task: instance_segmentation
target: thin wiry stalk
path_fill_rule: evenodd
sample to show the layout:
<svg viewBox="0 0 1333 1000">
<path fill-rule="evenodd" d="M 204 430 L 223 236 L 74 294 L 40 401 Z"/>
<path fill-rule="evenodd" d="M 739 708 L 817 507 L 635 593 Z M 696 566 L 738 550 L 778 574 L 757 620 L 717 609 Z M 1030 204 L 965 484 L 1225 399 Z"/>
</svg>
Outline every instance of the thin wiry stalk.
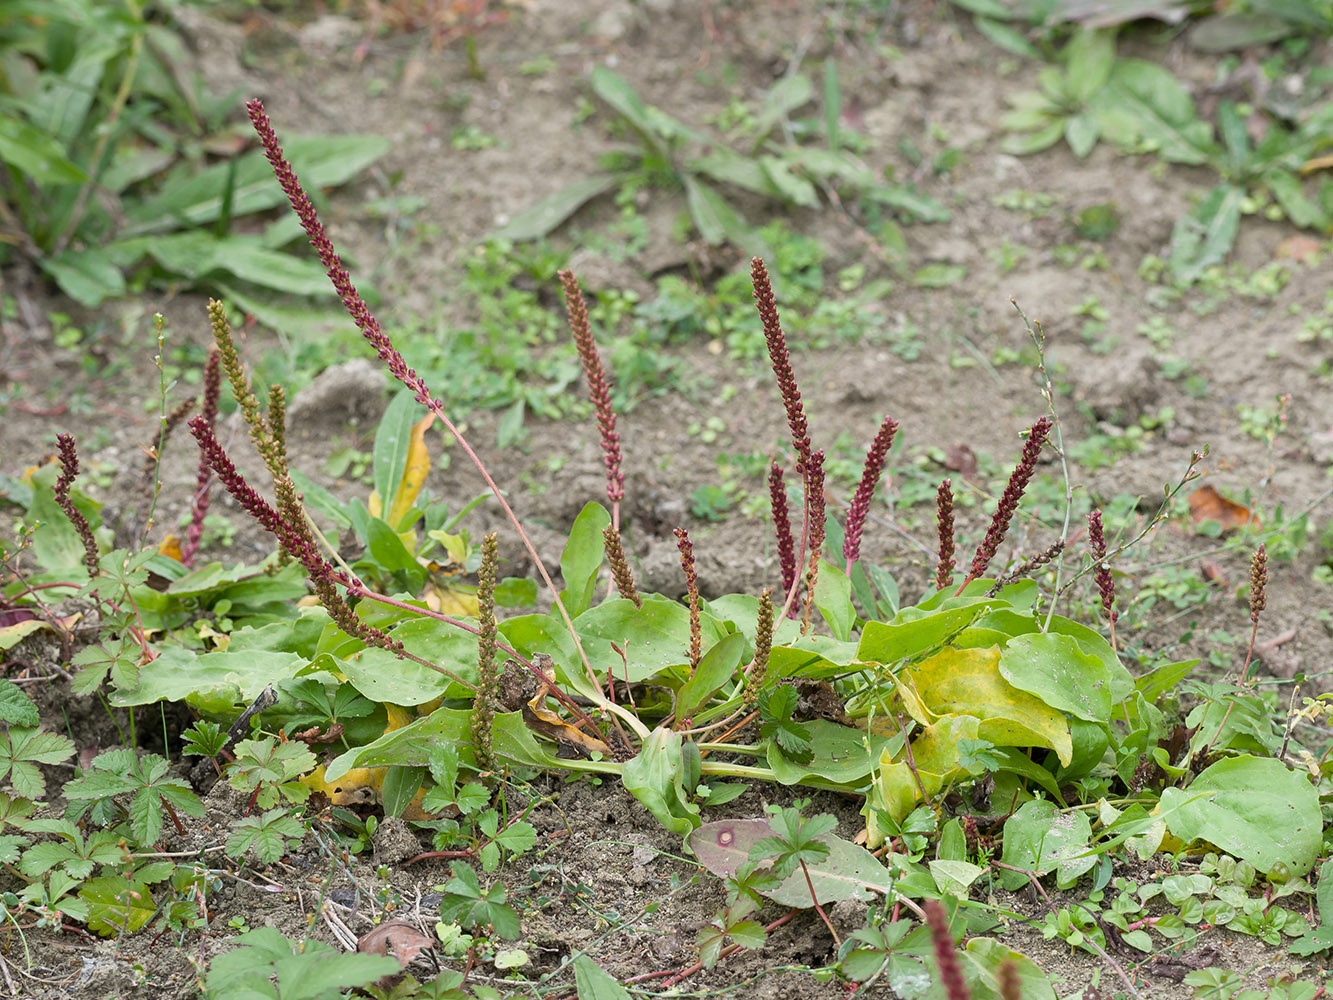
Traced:
<svg viewBox="0 0 1333 1000">
<path fill-rule="evenodd" d="M 1073 514 L 1074 491 L 1067 457 L 1063 443 L 1063 426 L 1056 411 L 1054 389 L 1046 363 L 1044 331 L 1040 323 L 1032 324 L 1015 299 L 1011 298 L 1011 302 L 1018 312 L 1037 351 L 1037 365 L 1041 383 L 1041 394 L 1047 405 L 1048 414 L 1053 426 L 1050 442 L 1059 460 L 1064 491 L 1065 510 L 1060 535 L 1063 540 L 1069 537 Z M 1042 630 L 1048 630 L 1055 615 L 1058 595 L 1062 592 L 1061 583 L 1064 567 L 1063 557 L 1057 557 L 1055 564 L 1055 579 L 1052 586 L 1052 598 Z"/>
</svg>

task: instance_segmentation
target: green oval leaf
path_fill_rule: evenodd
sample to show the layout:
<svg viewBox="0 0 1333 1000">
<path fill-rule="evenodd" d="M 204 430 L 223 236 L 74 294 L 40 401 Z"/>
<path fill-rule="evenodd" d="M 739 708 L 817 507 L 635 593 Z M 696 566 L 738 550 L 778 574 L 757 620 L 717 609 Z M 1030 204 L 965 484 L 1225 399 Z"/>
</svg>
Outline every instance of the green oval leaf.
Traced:
<svg viewBox="0 0 1333 1000">
<path fill-rule="evenodd" d="M 1204 770 L 1185 790 L 1166 788 L 1161 795 L 1161 809 L 1179 807 L 1168 823 L 1171 832 L 1185 841 L 1205 840 L 1266 873 L 1281 865 L 1294 877 L 1310 872 L 1322 845 L 1322 825 L 1318 792 L 1304 775 L 1271 758 L 1242 756 L 1221 760 Z"/>
</svg>

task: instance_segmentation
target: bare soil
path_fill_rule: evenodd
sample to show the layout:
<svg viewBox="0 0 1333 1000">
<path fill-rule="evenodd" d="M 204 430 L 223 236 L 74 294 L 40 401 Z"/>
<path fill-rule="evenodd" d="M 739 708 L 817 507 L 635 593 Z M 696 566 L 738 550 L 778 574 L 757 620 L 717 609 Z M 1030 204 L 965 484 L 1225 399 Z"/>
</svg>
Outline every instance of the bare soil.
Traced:
<svg viewBox="0 0 1333 1000">
<path fill-rule="evenodd" d="M 192 20 L 189 33 L 210 86 L 262 97 L 279 130 L 383 133 L 394 149 L 364 185 L 331 196 L 330 231 L 385 294 L 385 316 L 450 313 L 441 301 L 475 242 L 533 201 L 589 173 L 610 140 L 597 124 L 573 125 L 591 67 L 611 64 L 654 104 L 691 123 L 704 123 L 736 96 L 753 100 L 802 57 L 808 67 L 836 57 L 846 98 L 845 124 L 868 139 L 867 163 L 909 177 L 951 209 L 950 222 L 906 228 L 911 264 L 963 264 L 967 278 L 945 288 L 918 289 L 894 274 L 862 227 L 835 209 L 786 217 L 829 248 L 828 273 L 855 262 L 897 282 L 893 295 L 873 308 L 921 330 L 922 351 L 909 362 L 882 344 L 797 352 L 795 361 L 817 445 L 846 432 L 867 443 L 885 412 L 902 422 L 901 450 L 967 445 L 1005 467 L 1019 451 L 1019 433 L 1047 409 L 1030 364 L 990 364 L 1001 348 L 1023 353 L 1029 338 L 1009 299 L 1044 326 L 1065 444 L 1124 429 L 1169 407 L 1135 452 L 1100 470 L 1071 469 L 1074 481 L 1100 502 L 1122 493 L 1142 496 L 1145 517 L 1197 448 L 1210 445 L 1204 481 L 1237 498 L 1249 489 L 1261 517 L 1305 511 L 1325 494 L 1333 455 L 1333 385 L 1315 370 L 1329 346 L 1301 343 L 1293 307 L 1318 314 L 1327 299 L 1328 265 L 1287 262 L 1287 283 L 1270 298 L 1227 293 L 1204 312 L 1199 293 L 1161 313 L 1137 270 L 1145 254 L 1164 252 L 1173 222 L 1212 181 L 1203 171 L 1161 169 L 1101 147 L 1081 162 L 1062 148 L 1021 160 L 997 152 L 1005 95 L 1032 87 L 1036 68 L 1003 56 L 948 4 L 923 1 L 888 5 L 734 4 L 692 0 L 538 0 L 477 37 L 485 80 L 469 79 L 460 49 L 433 50 L 420 36 L 366 37 L 364 24 L 329 15 L 253 12 L 241 21 Z M 499 873 L 523 916 L 530 981 L 583 950 L 620 979 L 691 965 L 696 931 L 720 909 L 723 889 L 619 786 L 552 776 L 535 787 L 539 848 Z M 219 873 L 205 937 L 102 940 L 37 928 L 1 941 L 16 997 L 191 997 L 202 965 L 244 924 L 337 942 L 336 923 L 359 935 L 387 916 L 419 920 L 429 932 L 447 866 L 436 859 L 406 865 L 404 845 L 338 858 L 312 838 L 264 872 Z M 767 525 L 735 515 L 717 525 L 691 521 L 687 496 L 714 475 L 717 452 L 780 447 L 787 431 L 772 380 L 700 342 L 679 350 L 696 391 L 647 400 L 622 421 L 628 480 L 627 522 L 646 587 L 680 592 L 672 527 L 691 527 L 706 595 L 767 586 L 776 576 Z M 50 309 L 79 313 L 16 271 L 4 281 L 23 307 L 5 332 L 0 457 L 11 475 L 40 458 L 59 429 L 99 443 L 90 459 L 113 512 L 136 509 L 142 446 L 154 436 L 156 387 L 150 314 L 161 310 L 174 337 L 207 343 L 202 299 L 192 294 L 146 296 L 129 311 L 80 319 L 101 327 L 104 358 L 56 349 L 44 318 Z M 1163 603 L 1123 640 L 1129 653 L 1213 657 L 1212 672 L 1239 668 L 1250 621 L 1237 589 L 1248 580 L 1248 548 L 1224 549 L 1178 517 L 1120 563 L 1127 594 L 1154 568 L 1180 558 L 1196 572 L 1206 556 L 1215 582 L 1207 603 L 1180 612 Z M 601 463 L 593 428 L 533 422 L 521 448 L 496 451 L 494 417 L 475 415 L 469 432 L 555 566 L 564 530 L 584 503 L 601 495 Z M 764 950 L 736 955 L 683 985 L 761 999 L 845 997 L 843 986 L 800 970 L 830 961 L 833 941 L 814 913 L 804 912 L 773 934 Z M 1333 640 L 1314 612 L 1329 605 L 1328 590 L 1311 579 L 1321 553 L 1312 543 L 1273 567 L 1259 640 L 1296 631 L 1261 667 L 1284 678 L 1307 673 L 1306 693 L 1327 690 Z M 369 440 L 383 393 L 374 377 L 307 400 L 292 440 L 293 463 L 315 478 L 334 447 Z M 1001 939 L 1063 979 L 1062 997 L 1098 981 L 1104 997 L 1126 993 L 1117 970 L 1038 934 L 1031 923 L 1009 921 Z M 925 585 L 931 562 L 903 533 L 932 548 L 930 523 L 919 512 L 867 537 L 865 556 L 893 569 L 910 601 Z M 1239 971 L 1256 988 L 1276 974 L 1312 975 L 1301 961 L 1250 938 L 1212 930 L 1216 964 Z M 357 210 L 394 175 L 398 193 L 427 199 L 414 224 L 431 237 L 397 249 Z M 44 701 L 46 721 L 87 747 L 115 745 L 116 726 L 96 702 L 75 700 L 56 683 Z M 670 231 L 681 202 L 654 195 L 648 248 L 627 261 L 636 276 L 691 264 Z M 1245 278 L 1276 259 L 1290 227 L 1247 218 L 1232 261 Z M 1136 42 L 1207 96 L 1217 60 L 1147 32 Z M 183 440 L 166 455 L 158 525 L 172 525 L 188 503 L 195 463 Z M 1170 349 L 1207 388 L 1193 396 L 1165 377 L 1138 325 L 1163 315 L 1176 330 Z M 1144 997 L 1183 998 L 1191 993 L 1131 951 L 1112 956 Z M 1122 224 L 1104 245 L 1079 242 L 1071 219 L 1083 207 L 1113 202 Z M 1061 511 L 1050 503 L 1012 539 L 1015 560 L 1058 538 Z M 1240 407 L 1271 407 L 1286 394 L 1287 423 L 1273 446 L 1245 432 Z M 480 489 L 458 455 L 428 486 L 461 502 Z M 219 844 L 231 806 L 215 800 L 180 851 Z M 756 787 L 722 809 L 724 815 L 759 816 L 765 803 L 791 801 L 786 789 Z M 849 838 L 860 829 L 856 803 L 815 796 Z M 468 124 L 500 140 L 490 149 L 455 150 L 448 136 Z M 240 520 L 230 559 L 255 557 L 268 545 Z M 1079 306 L 1095 297 L 1109 317 L 1085 339 Z M 1104 253 L 1104 267 L 1062 263 L 1058 246 Z M 933 174 L 930 157 L 948 147 L 963 152 L 951 173 Z M 1024 896 L 996 900 L 1041 922 L 1042 901 Z M 725 427 L 711 444 L 683 429 L 711 416 Z M 497 513 L 483 507 L 473 530 L 502 528 Z M 920 170 L 902 158 L 905 140 L 927 153 Z M 544 56 L 555 70 L 527 76 L 518 67 Z M 1052 196 L 1015 210 L 1011 191 Z M 496 969 L 478 968 L 478 981 L 507 990 Z M 582 258 L 594 291 L 604 260 Z M 506 572 L 523 572 L 523 556 L 511 544 Z M 8 667 L 41 669 L 41 650 Z M 723 251 L 725 267 L 745 266 L 740 252 Z M 1009 269 L 1004 247 L 1027 248 Z M 594 227 L 596 209 L 575 221 Z"/>
</svg>

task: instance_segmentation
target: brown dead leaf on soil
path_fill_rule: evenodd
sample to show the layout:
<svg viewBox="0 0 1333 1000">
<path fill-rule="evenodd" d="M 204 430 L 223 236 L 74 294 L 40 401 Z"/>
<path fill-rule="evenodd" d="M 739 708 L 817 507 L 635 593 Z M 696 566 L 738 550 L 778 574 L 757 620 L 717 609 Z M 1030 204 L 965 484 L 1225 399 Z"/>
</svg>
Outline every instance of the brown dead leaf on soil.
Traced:
<svg viewBox="0 0 1333 1000">
<path fill-rule="evenodd" d="M 1208 521 L 1216 521 L 1221 525 L 1224 532 L 1251 525 L 1258 528 L 1260 522 L 1256 515 L 1248 508 L 1224 497 L 1211 485 L 1205 485 L 1193 491 L 1188 498 L 1191 519 L 1196 524 Z"/>
<path fill-rule="evenodd" d="M 423 934 L 411 923 L 401 920 L 386 921 L 358 939 L 357 948 L 358 953 L 394 957 L 405 968 L 425 951 L 434 946 L 434 939 Z"/>
<path fill-rule="evenodd" d="M 949 449 L 946 453 L 944 461 L 944 467 L 949 470 L 958 473 L 968 480 L 975 479 L 978 472 L 978 459 L 972 448 L 965 444 L 959 444 Z"/>
<path fill-rule="evenodd" d="M 1322 247 L 1321 242 L 1314 238 L 1303 234 L 1297 234 L 1281 240 L 1275 247 L 1275 257 L 1279 259 L 1287 259 L 1306 264 L 1313 264 L 1318 260 Z"/>
</svg>

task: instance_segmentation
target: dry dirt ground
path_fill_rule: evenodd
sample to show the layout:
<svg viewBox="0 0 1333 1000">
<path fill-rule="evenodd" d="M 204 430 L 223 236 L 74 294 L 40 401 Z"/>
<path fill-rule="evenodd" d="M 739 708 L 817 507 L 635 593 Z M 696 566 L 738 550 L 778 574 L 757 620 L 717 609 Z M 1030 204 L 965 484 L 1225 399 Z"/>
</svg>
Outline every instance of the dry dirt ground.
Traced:
<svg viewBox="0 0 1333 1000">
<path fill-rule="evenodd" d="M 486 79 L 470 80 L 458 50 L 435 51 L 411 35 L 372 40 L 358 60 L 364 26 L 312 11 L 190 26 L 209 85 L 263 98 L 278 130 L 383 133 L 394 146 L 374 177 L 331 198 L 330 230 L 384 292 L 383 317 L 448 312 L 440 303 L 477 240 L 536 199 L 589 173 L 609 140 L 599 120 L 573 128 L 591 68 L 611 64 L 654 104 L 693 124 L 767 90 L 797 57 L 811 67 L 836 57 L 846 98 L 846 124 L 868 139 L 867 163 L 895 167 L 949 207 L 950 222 L 906 228 L 910 268 L 933 262 L 965 266 L 966 280 L 927 290 L 895 277 L 863 230 L 837 210 L 786 216 L 829 248 L 828 273 L 856 262 L 897 282 L 894 294 L 875 305 L 894 327 L 919 329 L 920 354 L 909 362 L 883 343 L 798 351 L 795 362 L 818 445 L 846 432 L 866 443 L 885 412 L 902 422 L 901 450 L 967 445 L 1003 466 L 1018 452 L 1018 433 L 1046 410 L 1033 366 L 990 359 L 1025 355 L 1029 339 L 1009 299 L 1044 324 L 1066 446 L 1152 418 L 1138 450 L 1101 469 L 1072 468 L 1073 480 L 1101 502 L 1121 493 L 1143 496 L 1145 514 L 1185 467 L 1190 452 L 1207 443 L 1206 482 L 1235 497 L 1249 490 L 1261 518 L 1305 512 L 1329 489 L 1333 403 L 1326 343 L 1300 343 L 1293 305 L 1318 314 L 1327 300 L 1328 265 L 1285 262 L 1286 284 L 1273 295 L 1194 296 L 1158 311 L 1138 270 L 1144 255 L 1164 252 L 1174 221 L 1210 181 L 1201 171 L 1161 170 L 1102 148 L 1080 162 L 1063 148 L 1022 160 L 997 152 L 1005 95 L 1031 87 L 1036 67 L 1002 56 L 947 4 L 825 5 L 780 2 L 745 5 L 689 0 L 541 0 L 477 37 Z M 523 915 L 530 980 L 583 950 L 620 979 L 691 964 L 695 931 L 720 908 L 723 890 L 618 786 L 547 777 L 532 791 L 550 800 L 533 811 L 540 847 L 500 874 Z M 448 872 L 437 860 L 404 866 L 402 845 L 340 860 L 312 840 L 267 872 L 220 875 L 204 939 L 139 936 L 112 942 L 40 930 L 2 939 L 19 997 L 191 997 L 198 963 L 214 955 L 241 924 L 336 940 L 320 905 L 357 934 L 388 913 L 433 923 L 433 893 Z M 694 391 L 647 400 L 623 421 L 629 531 L 649 587 L 679 589 L 671 527 L 691 526 L 706 594 L 758 589 L 775 575 L 765 524 L 736 515 L 718 524 L 691 522 L 686 497 L 713 474 L 717 451 L 778 448 L 786 432 L 772 382 L 701 341 L 678 349 Z M 118 472 L 102 492 L 114 506 L 131 504 L 141 445 L 153 436 L 150 312 L 163 311 L 174 335 L 203 343 L 208 331 L 197 295 L 147 296 L 110 325 L 109 344 L 141 355 L 113 384 L 47 338 L 44 312 L 69 306 L 31 286 L 17 288 L 32 308 L 9 326 L 0 455 L 12 475 L 45 452 L 55 430 L 110 430 L 95 460 Z M 1181 611 L 1162 601 L 1125 638 L 1130 653 L 1211 657 L 1214 672 L 1237 668 L 1249 617 L 1235 590 L 1246 578 L 1248 551 L 1200 535 L 1180 516 L 1120 562 L 1126 594 L 1157 570 L 1194 582 L 1210 560 L 1208 600 Z M 554 565 L 563 527 L 601 490 L 600 459 L 591 428 L 533 423 L 520 449 L 494 450 L 494 418 L 475 415 L 470 432 Z M 1295 632 L 1263 665 L 1271 675 L 1309 674 L 1309 690 L 1325 690 L 1333 643 L 1316 611 L 1329 607 L 1329 589 L 1311 580 L 1321 551 L 1310 541 L 1273 568 L 1260 640 Z M 763 951 L 735 956 L 683 986 L 749 997 L 843 997 L 843 987 L 789 967 L 817 967 L 830 960 L 832 939 L 808 911 L 774 933 Z M 346 428 L 348 389 L 310 401 L 293 432 L 294 464 L 316 477 L 333 447 L 369 437 L 379 393 L 374 379 L 353 395 L 367 406 L 359 430 Z M 1015 920 L 1001 938 L 1063 979 L 1060 995 L 1075 995 L 1099 976 L 1104 996 L 1125 992 L 1116 972 Z M 1254 987 L 1285 971 L 1313 977 L 1314 968 L 1249 938 L 1215 932 L 1216 964 L 1238 970 Z M 398 173 L 397 193 L 426 199 L 414 223 L 430 237 L 394 247 L 356 209 Z M 650 245 L 619 268 L 641 284 L 643 272 L 687 264 L 670 231 L 680 204 L 660 195 L 649 209 Z M 893 570 L 910 600 L 926 582 L 928 559 L 898 531 L 872 527 L 865 554 Z M 113 722 L 96 702 L 82 706 L 55 689 L 48 720 L 86 746 L 116 742 Z M 1242 279 L 1275 261 L 1289 227 L 1247 218 L 1233 258 Z M 1216 61 L 1150 37 L 1136 43 L 1206 95 Z M 187 501 L 194 461 L 180 442 L 165 462 L 161 524 L 173 523 Z M 1079 242 L 1070 220 L 1083 207 L 1113 202 L 1122 225 L 1103 245 Z M 1175 328 L 1169 353 L 1188 362 L 1192 383 L 1170 379 L 1138 327 L 1159 316 Z M 1142 955 L 1115 956 L 1144 997 L 1187 997 L 1189 990 L 1142 967 Z M 1285 427 L 1272 445 L 1246 432 L 1244 407 L 1272 408 L 1287 395 Z M 1057 537 L 1061 512 L 1053 499 L 1015 537 L 1029 554 Z M 459 501 L 478 493 L 479 483 L 457 458 L 429 487 Z M 899 152 L 907 140 L 931 156 L 949 147 L 962 153 L 948 174 L 914 169 Z M 786 792 L 758 787 L 724 808 L 727 815 L 755 815 Z M 817 797 L 849 837 L 860 827 L 855 803 Z M 488 149 L 455 149 L 448 138 L 461 125 L 499 139 Z M 617 270 L 604 256 L 584 254 L 581 269 L 594 290 Z M 253 557 L 262 542 L 242 524 L 230 557 Z M 713 416 L 722 427 L 710 443 L 682 428 Z M 932 545 L 921 511 L 895 526 Z M 1107 312 L 1099 329 L 1078 308 L 1094 298 Z M 554 70 L 527 76 L 519 67 L 545 56 Z M 1033 900 L 998 901 L 1035 916 Z M 500 524 L 483 508 L 473 530 Z M 477 981 L 507 989 L 490 968 Z M 568 969 L 553 983 L 572 993 Z M 524 568 L 512 544 L 510 573 Z M 1071 264 L 1057 247 L 1078 247 Z"/>
</svg>

